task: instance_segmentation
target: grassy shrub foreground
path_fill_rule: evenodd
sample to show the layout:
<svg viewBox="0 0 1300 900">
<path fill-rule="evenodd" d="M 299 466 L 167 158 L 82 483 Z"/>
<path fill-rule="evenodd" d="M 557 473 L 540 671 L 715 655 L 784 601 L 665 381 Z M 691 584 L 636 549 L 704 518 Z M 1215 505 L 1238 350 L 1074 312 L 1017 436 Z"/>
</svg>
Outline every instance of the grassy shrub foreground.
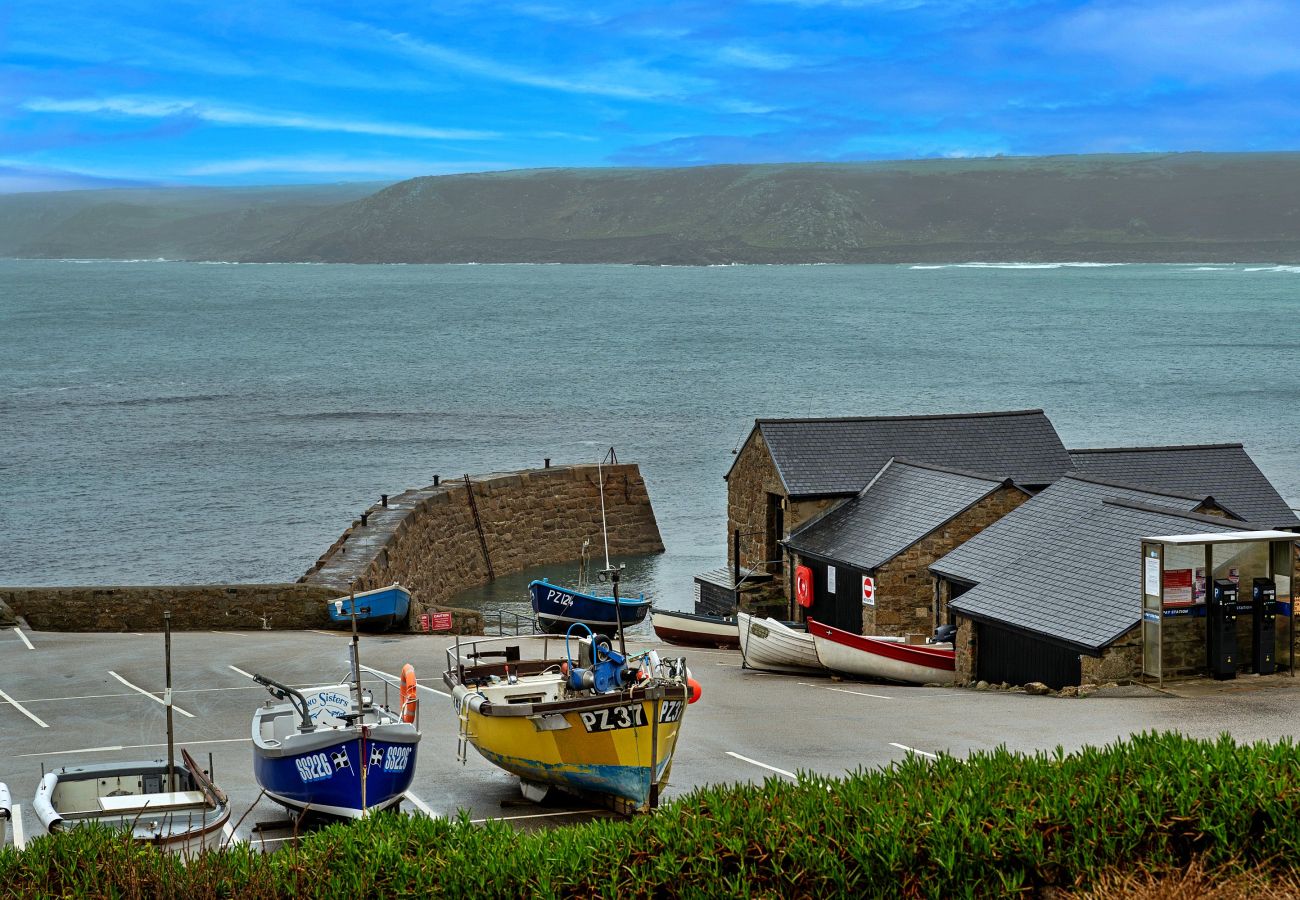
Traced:
<svg viewBox="0 0 1300 900">
<path fill-rule="evenodd" d="M 383 816 L 349 826 L 330 826 L 269 857 L 246 845 L 201 855 L 187 862 L 99 831 L 36 840 L 24 852 L 0 851 L 0 896 L 229 897 L 269 898 L 395 896 L 505 897 L 612 896 L 991 896 L 1086 886 L 1114 871 L 1167 872 L 1195 863 L 1211 871 L 1287 870 L 1300 851 L 1300 751 L 1291 741 L 1247 745 L 1150 732 L 1103 748 L 1027 756 L 1002 750 L 930 761 L 914 757 L 884 770 L 860 771 L 840 780 L 803 774 L 797 783 L 773 779 L 763 785 L 700 788 L 651 816 L 522 834 L 506 824 Z"/>
</svg>

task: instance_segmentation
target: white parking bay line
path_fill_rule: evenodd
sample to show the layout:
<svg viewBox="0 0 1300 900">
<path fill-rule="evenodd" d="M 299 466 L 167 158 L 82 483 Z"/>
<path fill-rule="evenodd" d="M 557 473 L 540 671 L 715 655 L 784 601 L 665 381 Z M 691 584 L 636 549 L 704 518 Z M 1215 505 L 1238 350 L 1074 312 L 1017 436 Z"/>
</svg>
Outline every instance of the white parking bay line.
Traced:
<svg viewBox="0 0 1300 900">
<path fill-rule="evenodd" d="M 13 833 L 13 844 L 16 849 L 21 850 L 25 848 L 26 841 L 22 816 L 22 804 L 15 804 L 12 808 L 12 816 L 11 820 Z"/>
<path fill-rule="evenodd" d="M 797 774 L 772 766 L 731 751 L 726 751 L 727 755 L 731 756 L 737 759 L 761 768 L 769 770 L 797 781 Z"/>
<path fill-rule="evenodd" d="M 900 743 L 890 742 L 890 746 L 897 748 L 910 753 L 914 753 L 933 759 L 937 759 L 938 755 L 933 753 L 917 749 Z"/>
<path fill-rule="evenodd" d="M 361 670 L 375 674 L 397 681 L 399 680 L 398 676 L 393 675 L 389 673 L 363 665 Z M 437 694 L 445 698 L 450 698 L 451 695 L 431 687 L 421 684 L 417 683 L 417 688 L 425 690 Z"/>
<path fill-rule="evenodd" d="M 826 688 L 827 690 L 884 700 L 892 700 L 893 698 L 887 696 L 864 692 L 837 688 Z"/>
<path fill-rule="evenodd" d="M 421 813 L 430 818 L 435 818 L 437 817 L 432 808 L 428 806 L 425 802 L 413 793 L 408 790 L 405 794 L 405 799 L 412 803 Z"/>
<path fill-rule="evenodd" d="M 0 699 L 3 699 L 42 728 L 48 728 L 49 726 L 39 718 L 26 709 L 2 690 L 0 690 Z"/>
<path fill-rule="evenodd" d="M 241 675 L 247 678 L 251 679 L 254 677 L 251 673 L 244 671 L 244 670 L 232 665 L 228 665 L 228 668 Z"/>
<path fill-rule="evenodd" d="M 110 670 L 109 674 L 126 686 L 164 706 L 168 705 L 166 700 L 142 688 L 131 683 L 117 673 Z M 172 708 L 177 712 L 189 718 L 197 718 L 194 714 L 186 711 L 178 706 L 171 704 Z"/>
<path fill-rule="evenodd" d="M 586 815 L 604 812 L 606 810 L 596 809 L 585 809 L 587 810 L 560 811 L 545 813 L 528 814 L 513 816 L 483 818 L 470 820 L 472 824 L 480 824 L 490 821 L 510 821 L 540 818 Z"/>
<path fill-rule="evenodd" d="M 33 650 L 35 649 L 33 645 L 22 630 L 18 627 L 14 627 L 13 630 L 19 637 L 26 646 L 27 650 Z"/>
<path fill-rule="evenodd" d="M 56 755 L 66 755 L 97 752 L 109 752 L 130 749 L 141 749 L 165 747 L 167 743 L 154 743 L 139 745 L 117 745 L 75 749 L 70 749 L 19 754 L 15 754 L 15 758 L 38 757 Z M 210 744 L 242 742 L 251 742 L 252 738 L 251 737 L 202 740 L 186 740 L 176 743 L 183 743 L 187 746 Z"/>
</svg>

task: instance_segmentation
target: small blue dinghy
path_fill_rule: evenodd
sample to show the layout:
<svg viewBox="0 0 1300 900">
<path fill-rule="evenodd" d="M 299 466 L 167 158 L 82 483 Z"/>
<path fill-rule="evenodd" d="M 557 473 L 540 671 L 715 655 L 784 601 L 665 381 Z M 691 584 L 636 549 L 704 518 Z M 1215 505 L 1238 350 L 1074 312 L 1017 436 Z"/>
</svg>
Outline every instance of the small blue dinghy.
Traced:
<svg viewBox="0 0 1300 900">
<path fill-rule="evenodd" d="M 409 591 L 399 584 L 395 583 L 387 587 L 375 589 L 329 601 L 328 605 L 330 618 L 336 623 L 350 627 L 354 608 L 357 627 L 361 630 L 371 632 L 386 631 L 405 622 L 409 611 L 411 595 Z"/>
<path fill-rule="evenodd" d="M 540 628 L 549 633 L 564 634 L 573 623 L 584 624 L 596 632 L 611 635 L 617 630 L 619 618 L 624 629 L 643 622 L 650 608 L 650 603 L 643 594 L 636 598 L 619 598 L 616 608 L 614 597 L 602 597 L 559 586 L 543 580 L 530 582 L 529 588 L 532 606 Z"/>
</svg>

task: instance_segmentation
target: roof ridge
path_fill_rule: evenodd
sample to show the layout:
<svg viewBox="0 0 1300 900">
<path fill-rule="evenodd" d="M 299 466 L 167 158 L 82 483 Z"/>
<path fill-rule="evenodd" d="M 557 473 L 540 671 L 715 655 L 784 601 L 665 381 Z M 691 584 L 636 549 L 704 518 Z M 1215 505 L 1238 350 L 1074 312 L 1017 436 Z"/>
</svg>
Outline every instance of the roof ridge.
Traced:
<svg viewBox="0 0 1300 900">
<path fill-rule="evenodd" d="M 1213 524 L 1226 527 L 1230 530 L 1270 530 L 1259 524 L 1243 520 L 1230 520 L 1219 517 L 1137 502 L 1118 499 L 1102 500 L 1102 506 L 1112 506 L 1132 509 L 1180 518 L 1207 524 Z"/>
<path fill-rule="evenodd" d="M 976 471 L 938 465 L 931 463 L 914 460 L 904 457 L 891 457 L 890 462 L 900 465 L 952 474 L 997 484 L 1003 484 L 1014 480 L 1006 476 L 1001 477 Z"/>
<path fill-rule="evenodd" d="M 1209 499 L 1213 499 L 1211 495 L 1186 494 L 1154 489 L 1130 482 L 1101 478 L 1080 473 L 1075 470 L 1062 475 L 1061 479 L 1080 481 L 1155 495 L 1190 500 L 1197 500 L 1204 502 Z"/>
<path fill-rule="evenodd" d="M 1244 443 L 1232 443 L 1145 446 L 1088 448 L 1067 448 L 1067 453 L 1072 454 L 1134 452 L 1160 452 L 1190 450 L 1221 449 L 1244 449 Z"/>
<path fill-rule="evenodd" d="M 755 418 L 755 425 L 774 424 L 794 424 L 902 421 L 985 418 L 1034 415 L 1046 415 L 1042 408 L 1032 409 L 997 411 L 988 411 L 964 413 L 953 413 L 883 416 L 809 417 L 777 418 Z"/>
</svg>

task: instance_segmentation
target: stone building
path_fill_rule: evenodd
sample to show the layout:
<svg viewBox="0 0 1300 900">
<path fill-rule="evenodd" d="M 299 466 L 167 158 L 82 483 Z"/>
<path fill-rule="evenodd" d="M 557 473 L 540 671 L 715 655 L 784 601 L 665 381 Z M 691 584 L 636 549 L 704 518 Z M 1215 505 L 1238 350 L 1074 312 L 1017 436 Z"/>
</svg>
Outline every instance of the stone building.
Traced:
<svg viewBox="0 0 1300 900">
<path fill-rule="evenodd" d="M 813 605 L 804 612 L 818 621 L 855 633 L 892 636 L 929 635 L 935 630 L 938 600 L 926 567 L 1019 506 L 1032 495 L 1012 481 L 892 458 L 859 493 L 794 530 L 785 543 L 795 566 L 808 566 L 813 577 Z"/>
<path fill-rule="evenodd" d="M 796 528 L 833 506 L 857 495 L 892 457 L 965 471 L 991 473 L 1032 491 L 1050 484 L 1071 467 L 1068 453 L 1042 409 L 1020 411 L 910 416 L 812 419 L 757 419 L 726 475 L 728 486 L 728 568 L 733 571 L 762 570 L 772 574 L 784 597 L 790 590 L 782 543 Z"/>
</svg>

